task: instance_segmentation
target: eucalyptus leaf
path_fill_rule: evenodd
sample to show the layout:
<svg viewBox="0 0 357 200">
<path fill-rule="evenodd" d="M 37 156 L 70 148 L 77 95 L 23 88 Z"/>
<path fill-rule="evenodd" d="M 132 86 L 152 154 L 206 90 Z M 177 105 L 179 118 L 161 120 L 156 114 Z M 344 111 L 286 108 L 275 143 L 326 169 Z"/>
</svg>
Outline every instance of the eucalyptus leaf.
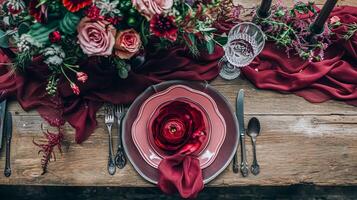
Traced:
<svg viewBox="0 0 357 200">
<path fill-rule="evenodd" d="M 128 70 L 124 67 L 122 67 L 118 69 L 118 74 L 120 78 L 125 79 L 128 77 Z"/>
<path fill-rule="evenodd" d="M 46 3 L 47 3 L 48 0 L 40 0 L 38 4 L 37 3 L 36 8 L 38 8 L 42 5 Z"/>
<path fill-rule="evenodd" d="M 64 17 L 59 23 L 59 29 L 64 33 L 68 35 L 71 35 L 75 33 L 76 31 L 77 26 L 80 21 L 80 17 L 73 13 L 69 12 L 67 12 Z"/>
<path fill-rule="evenodd" d="M 8 48 L 9 46 L 9 36 L 4 31 L 0 30 L 0 47 L 4 48 Z"/>
<path fill-rule="evenodd" d="M 228 39 L 228 37 L 226 36 L 218 36 L 220 37 L 216 37 L 215 40 L 222 46 L 223 46 L 227 43 Z"/>
<path fill-rule="evenodd" d="M 215 45 L 213 40 L 211 39 L 210 41 L 209 39 L 206 43 L 206 47 L 209 54 L 211 54 L 215 51 L 214 50 Z"/>
<path fill-rule="evenodd" d="M 189 33 L 188 36 L 188 37 L 192 44 L 192 46 L 195 46 L 196 44 L 196 39 L 194 34 L 193 33 Z"/>
<path fill-rule="evenodd" d="M 140 26 L 141 31 L 140 33 L 142 42 L 145 47 L 148 43 L 148 37 L 146 31 L 147 30 L 146 25 L 146 20 L 144 19 L 141 24 L 141 28 Z"/>
<path fill-rule="evenodd" d="M 9 16 L 5 16 L 4 18 L 3 16 L 3 23 L 6 25 L 10 25 L 10 17 Z"/>
<path fill-rule="evenodd" d="M 18 28 L 18 32 L 19 36 L 20 36 L 25 33 L 27 33 L 30 29 L 30 27 L 28 23 L 24 22 L 20 24 Z"/>
</svg>

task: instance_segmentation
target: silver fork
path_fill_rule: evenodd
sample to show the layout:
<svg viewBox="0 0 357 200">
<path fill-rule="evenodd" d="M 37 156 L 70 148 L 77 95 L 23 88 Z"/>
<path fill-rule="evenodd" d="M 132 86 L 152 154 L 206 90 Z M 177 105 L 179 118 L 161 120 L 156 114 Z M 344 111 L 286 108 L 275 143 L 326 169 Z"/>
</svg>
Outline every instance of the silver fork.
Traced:
<svg viewBox="0 0 357 200">
<path fill-rule="evenodd" d="M 113 105 L 106 105 L 105 110 L 105 123 L 107 127 L 109 135 L 109 148 L 108 167 L 108 171 L 110 175 L 114 175 L 116 171 L 116 169 L 113 157 L 112 138 L 112 127 L 114 123 L 114 109 Z"/>
<path fill-rule="evenodd" d="M 121 169 L 125 167 L 127 161 L 126 160 L 125 153 L 122 144 L 122 132 L 121 125 L 123 118 L 125 115 L 125 109 L 124 105 L 116 105 L 115 108 L 115 114 L 117 118 L 118 130 L 118 145 L 117 152 L 115 158 L 115 163 L 118 168 Z"/>
</svg>

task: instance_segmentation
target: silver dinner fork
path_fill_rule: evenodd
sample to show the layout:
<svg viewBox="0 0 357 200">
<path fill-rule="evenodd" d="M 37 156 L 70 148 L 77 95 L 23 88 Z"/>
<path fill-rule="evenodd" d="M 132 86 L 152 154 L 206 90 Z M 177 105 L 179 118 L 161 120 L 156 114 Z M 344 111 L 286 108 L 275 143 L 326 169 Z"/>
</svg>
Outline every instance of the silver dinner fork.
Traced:
<svg viewBox="0 0 357 200">
<path fill-rule="evenodd" d="M 114 106 L 110 104 L 111 105 L 106 105 L 105 110 L 105 123 L 107 127 L 109 136 L 109 148 L 108 167 L 108 171 L 110 175 L 114 175 L 116 171 L 116 169 L 113 157 L 112 138 L 112 127 L 114 123 Z"/>
<path fill-rule="evenodd" d="M 116 166 L 120 169 L 124 168 L 126 164 L 126 159 L 124 151 L 122 144 L 122 133 L 121 124 L 123 119 L 125 115 L 125 109 L 124 105 L 120 104 L 122 105 L 116 105 L 115 108 L 115 114 L 117 118 L 118 130 L 118 145 L 117 152 L 115 158 L 115 162 Z"/>
</svg>

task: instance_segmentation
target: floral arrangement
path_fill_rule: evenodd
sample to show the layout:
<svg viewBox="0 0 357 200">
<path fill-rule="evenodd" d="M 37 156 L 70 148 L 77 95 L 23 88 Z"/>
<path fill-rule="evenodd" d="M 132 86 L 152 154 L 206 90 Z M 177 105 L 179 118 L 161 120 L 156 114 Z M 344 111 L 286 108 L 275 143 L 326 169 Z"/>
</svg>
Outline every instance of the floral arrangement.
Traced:
<svg viewBox="0 0 357 200">
<path fill-rule="evenodd" d="M 271 15 L 269 18 L 261 19 L 257 19 L 257 23 L 261 25 L 262 29 L 266 35 L 267 40 L 273 41 L 279 46 L 284 47 L 288 57 L 292 53 L 298 54 L 301 58 L 318 61 L 323 59 L 324 55 L 323 56 L 324 50 L 330 45 L 330 32 L 328 28 L 325 28 L 322 34 L 314 36 L 313 40 L 316 42 L 311 43 L 310 32 L 310 27 L 318 13 L 318 9 L 313 2 L 306 3 L 302 2 L 297 2 L 291 9 L 277 4 L 271 7 Z"/>
<path fill-rule="evenodd" d="M 52 73 L 48 78 L 47 91 L 49 95 L 55 95 L 60 77 L 64 77 L 69 82 L 74 94 L 79 95 L 80 91 L 79 86 L 87 81 L 88 75 L 82 71 L 79 65 L 80 61 L 89 57 L 96 56 L 116 66 L 120 78 L 126 78 L 134 60 L 143 61 L 142 57 L 148 52 L 154 52 L 160 48 L 166 48 L 173 45 L 185 45 L 195 56 L 205 48 L 209 53 L 213 52 L 216 41 L 214 23 L 221 17 L 220 12 L 225 6 L 221 6 L 221 0 L 80 0 L 5 0 L 2 4 L 0 27 L 0 47 L 17 51 L 13 64 L 15 70 L 26 73 L 26 66 L 32 62 L 34 57 L 40 56 L 47 65 Z M 76 73 L 76 80 L 71 79 L 69 73 Z"/>
</svg>

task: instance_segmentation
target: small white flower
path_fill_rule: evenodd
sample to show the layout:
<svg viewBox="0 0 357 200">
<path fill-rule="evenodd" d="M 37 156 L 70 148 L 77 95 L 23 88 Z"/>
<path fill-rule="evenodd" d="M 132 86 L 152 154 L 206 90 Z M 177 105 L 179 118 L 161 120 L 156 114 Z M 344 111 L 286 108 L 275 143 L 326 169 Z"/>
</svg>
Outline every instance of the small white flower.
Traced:
<svg viewBox="0 0 357 200">
<path fill-rule="evenodd" d="M 46 48 L 41 51 L 43 56 L 45 57 L 44 63 L 45 63 L 50 66 L 59 66 L 63 64 L 63 61 L 66 55 L 61 46 L 53 44 L 49 47 Z"/>
<path fill-rule="evenodd" d="M 31 49 L 31 47 L 35 47 L 39 48 L 43 46 L 40 43 L 33 39 L 31 35 L 26 34 L 22 34 L 17 44 L 18 48 L 20 52 L 27 51 Z"/>
</svg>

